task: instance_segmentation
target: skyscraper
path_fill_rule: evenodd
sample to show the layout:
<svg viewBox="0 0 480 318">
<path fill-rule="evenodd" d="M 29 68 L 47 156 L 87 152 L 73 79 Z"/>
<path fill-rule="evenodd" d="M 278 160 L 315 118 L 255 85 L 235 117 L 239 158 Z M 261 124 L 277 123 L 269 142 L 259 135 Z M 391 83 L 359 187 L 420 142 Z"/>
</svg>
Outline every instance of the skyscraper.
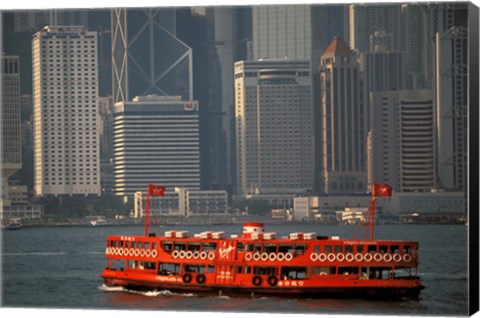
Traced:
<svg viewBox="0 0 480 318">
<path fill-rule="evenodd" d="M 164 185 L 168 191 L 173 191 L 176 186 L 197 191 L 200 187 L 200 159 L 198 102 L 192 101 L 182 101 L 180 96 L 150 96 L 135 97 L 133 101 L 116 103 L 114 107 L 114 164 L 115 194 L 121 196 L 133 196 L 136 191 L 144 191 L 149 183 Z"/>
<path fill-rule="evenodd" d="M 438 175 L 439 187 L 452 190 L 466 191 L 467 181 L 467 152 L 468 146 L 467 142 L 468 86 L 468 12 L 468 3 L 453 3 L 451 4 L 440 4 L 440 10 L 436 10 L 437 16 L 437 22 L 435 70 L 436 118 L 437 122 L 438 166 Z"/>
<path fill-rule="evenodd" d="M 20 117 L 20 62 L 18 56 L 8 56 L 2 55 L 1 58 L 1 105 L 2 135 L 1 146 L 2 190 L 2 195 L 0 204 L 2 208 L 10 205 L 8 179 L 16 172 L 22 168 Z"/>
<path fill-rule="evenodd" d="M 100 196 L 99 138 L 97 130 L 98 110 L 98 69 L 96 32 L 87 31 L 85 27 L 75 26 L 47 26 L 33 36 L 32 45 L 34 120 L 34 191 L 37 196 L 54 195 L 95 194 Z"/>
<path fill-rule="evenodd" d="M 320 72 L 321 90 L 321 119 L 323 128 L 320 136 L 322 144 L 322 168 L 320 178 L 322 192 L 330 194 L 339 193 L 339 194 L 360 193 L 366 191 L 367 182 L 366 169 L 367 115 L 364 104 L 363 87 L 364 83 L 356 55 L 341 38 L 335 37 L 321 58 Z"/>
<path fill-rule="evenodd" d="M 153 94 L 167 96 L 181 96 L 183 100 L 193 100 L 192 49 L 176 36 L 176 9 L 170 8 L 130 8 L 128 9 L 112 9 L 111 16 L 112 25 L 111 29 L 112 35 L 112 52 L 113 102 L 130 101 L 132 97 Z"/>
<path fill-rule="evenodd" d="M 372 161 L 370 174 L 373 183 L 389 183 L 396 192 L 430 192 L 435 186 L 435 154 L 434 131 L 434 115 L 433 94 L 432 90 L 397 90 L 395 91 L 380 91 L 372 93 L 372 114 L 371 157 Z"/>
<path fill-rule="evenodd" d="M 311 89 L 310 66 L 309 61 L 273 60 L 263 61 L 240 61 L 235 63 L 235 82 L 237 167 L 237 192 L 238 196 L 272 194 L 291 194 L 305 193 L 313 189 L 314 154 L 313 145 L 313 110 L 311 104 Z"/>
</svg>

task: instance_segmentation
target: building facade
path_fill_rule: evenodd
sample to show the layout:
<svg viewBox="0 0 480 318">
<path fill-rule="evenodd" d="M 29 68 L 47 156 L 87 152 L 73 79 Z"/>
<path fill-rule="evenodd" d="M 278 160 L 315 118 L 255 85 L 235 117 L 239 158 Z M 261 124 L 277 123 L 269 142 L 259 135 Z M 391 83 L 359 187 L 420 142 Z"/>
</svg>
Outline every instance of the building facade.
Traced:
<svg viewBox="0 0 480 318">
<path fill-rule="evenodd" d="M 19 170 L 22 168 L 21 138 L 20 115 L 20 62 L 18 56 L 1 55 L 1 60 L 1 113 L 2 126 L 1 147 L 2 189 L 1 206 L 10 206 L 11 200 L 9 195 L 10 191 L 8 179 Z"/>
<path fill-rule="evenodd" d="M 100 195 L 99 135 L 97 131 L 98 109 L 98 72 L 96 32 L 91 32 L 80 26 L 47 26 L 32 37 L 34 120 L 34 191 L 36 196 L 88 194 Z"/>
<path fill-rule="evenodd" d="M 372 160 L 371 183 L 386 183 L 391 185 L 394 191 L 401 192 L 429 192 L 435 188 L 435 128 L 433 94 L 431 90 L 401 90 L 395 91 L 374 92 L 372 100 Z"/>
<path fill-rule="evenodd" d="M 237 194 L 241 197 L 252 195 L 305 193 L 313 189 L 314 154 L 313 143 L 313 108 L 311 104 L 311 90 L 310 65 L 308 61 L 272 60 L 262 61 L 240 61 L 235 64 L 236 140 L 237 152 Z"/>
<path fill-rule="evenodd" d="M 341 38 L 335 37 L 322 56 L 320 68 L 321 102 L 321 124 L 323 128 L 320 135 L 322 151 L 322 166 L 320 174 L 321 186 L 321 192 L 331 194 L 341 194 L 364 193 L 367 188 L 367 159 L 366 155 L 367 135 L 367 113 L 365 107 L 363 87 L 364 83 L 356 55 Z"/>
<path fill-rule="evenodd" d="M 112 53 L 113 99 L 114 103 L 121 101 L 131 101 L 133 97 L 154 94 L 168 96 L 182 96 L 182 100 L 193 100 L 192 49 L 176 36 L 176 8 L 116 8 L 111 11 Z"/>
<path fill-rule="evenodd" d="M 114 161 L 115 194 L 121 196 L 133 196 L 136 191 L 144 191 L 149 183 L 164 185 L 168 191 L 173 191 L 175 187 L 180 187 L 195 190 L 200 189 L 200 175 L 199 124 L 198 103 L 194 101 L 182 101 L 180 96 L 170 96 L 172 97 L 150 95 L 137 97 L 132 102 L 117 102 L 114 107 Z"/>
</svg>

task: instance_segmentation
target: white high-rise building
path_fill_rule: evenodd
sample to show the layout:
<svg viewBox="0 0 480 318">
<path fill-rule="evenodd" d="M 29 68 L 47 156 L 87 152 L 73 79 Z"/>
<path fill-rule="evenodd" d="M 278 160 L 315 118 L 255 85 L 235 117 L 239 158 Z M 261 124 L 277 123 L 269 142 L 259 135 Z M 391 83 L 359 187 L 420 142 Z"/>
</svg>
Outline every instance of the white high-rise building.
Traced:
<svg viewBox="0 0 480 318">
<path fill-rule="evenodd" d="M 314 173 L 313 108 L 311 104 L 311 90 L 310 63 L 306 61 L 276 60 L 267 60 L 263 61 L 240 61 L 235 63 L 235 102 L 237 153 L 237 192 L 239 196 L 271 194 L 289 194 L 304 193 L 313 189 Z"/>
<path fill-rule="evenodd" d="M 37 196 L 53 195 L 100 194 L 99 136 L 97 131 L 98 111 L 98 78 L 97 33 L 80 26 L 47 26 L 34 35 L 32 41 L 34 124 L 34 191 Z"/>
<path fill-rule="evenodd" d="M 130 102 L 117 102 L 114 107 L 114 164 L 115 194 L 121 196 L 132 196 L 139 191 L 145 191 L 149 183 L 165 186 L 168 191 L 173 191 L 177 186 L 191 190 L 198 190 L 200 186 L 200 157 L 198 101 L 182 101 L 180 96 L 161 96 L 151 95 L 136 97 Z"/>
<path fill-rule="evenodd" d="M 429 90 L 399 90 L 395 91 L 372 92 L 372 117 L 371 156 L 372 162 L 370 174 L 373 183 L 389 183 L 395 192 L 429 192 L 435 188 L 435 168 L 434 115 L 433 92 Z"/>
</svg>

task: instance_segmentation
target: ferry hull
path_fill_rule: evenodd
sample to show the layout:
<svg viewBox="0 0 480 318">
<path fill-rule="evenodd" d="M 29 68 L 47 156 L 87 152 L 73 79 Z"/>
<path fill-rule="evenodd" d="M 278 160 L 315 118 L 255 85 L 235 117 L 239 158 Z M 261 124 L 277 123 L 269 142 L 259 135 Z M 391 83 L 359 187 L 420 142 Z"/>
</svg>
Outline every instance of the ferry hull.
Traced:
<svg viewBox="0 0 480 318">
<path fill-rule="evenodd" d="M 104 284 L 109 287 L 122 287 L 128 290 L 143 291 L 166 290 L 183 293 L 187 292 L 200 293 L 207 295 L 238 295 L 255 296 L 255 295 L 283 297 L 320 298 L 350 298 L 373 299 L 383 300 L 398 299 L 418 299 L 421 291 L 425 287 L 421 285 L 401 287 L 403 286 L 368 286 L 354 287 L 350 286 L 340 287 L 331 286 L 301 287 L 303 288 L 293 287 L 288 288 L 248 286 L 206 285 L 178 283 L 166 283 L 151 281 L 140 281 L 137 279 L 128 279 L 110 278 L 104 277 Z"/>
</svg>

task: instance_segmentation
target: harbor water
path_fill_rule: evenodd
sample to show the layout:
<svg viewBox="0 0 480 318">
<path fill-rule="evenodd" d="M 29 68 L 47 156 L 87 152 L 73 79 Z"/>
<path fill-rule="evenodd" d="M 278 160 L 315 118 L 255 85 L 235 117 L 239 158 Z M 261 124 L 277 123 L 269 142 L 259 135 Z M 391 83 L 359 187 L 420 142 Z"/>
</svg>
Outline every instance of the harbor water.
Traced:
<svg viewBox="0 0 480 318">
<path fill-rule="evenodd" d="M 377 225 L 374 233 L 377 239 L 411 240 L 419 242 L 420 252 L 419 276 L 426 287 L 418 300 L 384 301 L 353 299 L 312 299 L 245 296 L 241 297 L 229 295 L 206 296 L 199 294 L 176 294 L 166 290 L 146 293 L 137 293 L 116 288 L 105 288 L 99 276 L 106 264 L 104 253 L 107 235 L 143 235 L 143 226 L 73 227 L 26 227 L 18 231 L 6 231 L 2 233 L 1 307 L 20 308 L 144 310 L 216 312 L 322 314 L 357 315 L 463 316 L 468 314 L 468 265 L 467 241 L 468 227 L 461 225 Z M 293 232 L 315 232 L 319 235 L 336 235 L 342 238 L 352 238 L 357 227 L 351 226 L 308 224 L 266 224 L 266 231 L 284 235 Z M 223 231 L 228 235 L 241 233 L 243 227 L 239 225 L 188 225 L 162 226 L 160 231 L 175 230 L 186 230 L 193 234 L 208 230 Z"/>
</svg>

